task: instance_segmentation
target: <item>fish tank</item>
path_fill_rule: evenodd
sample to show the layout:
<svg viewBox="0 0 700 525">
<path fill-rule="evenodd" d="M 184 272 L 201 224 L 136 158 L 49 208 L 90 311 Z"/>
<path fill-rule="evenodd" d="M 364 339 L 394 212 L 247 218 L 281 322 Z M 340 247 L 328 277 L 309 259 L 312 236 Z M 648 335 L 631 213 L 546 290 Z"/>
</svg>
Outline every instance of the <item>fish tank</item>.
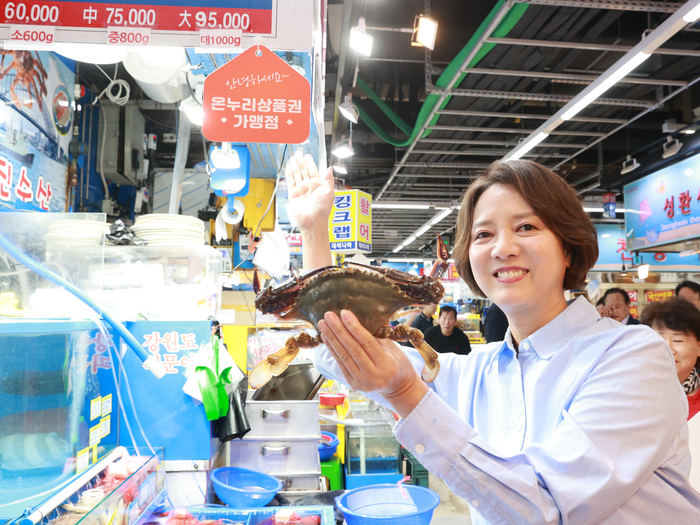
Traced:
<svg viewBox="0 0 700 525">
<path fill-rule="evenodd" d="M 393 433 L 394 419 L 383 406 L 375 404 L 370 404 L 363 410 L 359 410 L 353 407 L 353 418 L 361 419 L 373 426 L 355 427 L 346 426 L 346 466 L 348 474 L 365 474 L 396 473 L 400 472 L 400 445 Z"/>
<path fill-rule="evenodd" d="M 49 497 L 115 448 L 118 442 L 118 417 L 116 393 L 108 347 L 111 334 L 101 332 L 92 321 L 43 320 L 0 318 L 0 523 L 17 518 Z"/>
</svg>

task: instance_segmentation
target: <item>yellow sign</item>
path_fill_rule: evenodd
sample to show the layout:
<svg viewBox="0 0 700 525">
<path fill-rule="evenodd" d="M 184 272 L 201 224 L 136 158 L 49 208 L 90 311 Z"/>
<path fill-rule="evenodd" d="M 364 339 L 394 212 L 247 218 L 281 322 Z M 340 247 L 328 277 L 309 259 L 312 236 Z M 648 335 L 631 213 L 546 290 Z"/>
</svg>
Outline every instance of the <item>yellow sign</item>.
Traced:
<svg viewBox="0 0 700 525">
<path fill-rule="evenodd" d="M 335 192 L 334 204 L 329 220 L 329 227 L 331 251 L 341 253 L 371 252 L 371 195 L 359 190 L 344 190 Z"/>
</svg>

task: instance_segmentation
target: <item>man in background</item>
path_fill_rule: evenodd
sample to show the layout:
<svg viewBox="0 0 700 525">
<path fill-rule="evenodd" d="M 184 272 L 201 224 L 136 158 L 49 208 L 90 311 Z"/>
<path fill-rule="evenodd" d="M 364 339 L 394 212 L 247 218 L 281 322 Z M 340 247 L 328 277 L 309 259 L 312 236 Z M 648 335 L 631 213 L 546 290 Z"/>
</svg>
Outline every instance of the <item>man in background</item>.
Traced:
<svg viewBox="0 0 700 525">
<path fill-rule="evenodd" d="M 620 288 L 609 288 L 604 295 L 604 305 L 610 309 L 610 317 L 625 325 L 637 325 L 641 322 L 630 315 L 630 301 L 629 296 L 626 291 Z"/>
<path fill-rule="evenodd" d="M 433 321 L 432 317 L 435 313 L 437 309 L 437 304 L 431 304 L 423 307 L 421 313 L 416 316 L 411 324 L 411 327 L 419 329 L 423 334 L 429 329 L 433 327 Z"/>
<path fill-rule="evenodd" d="M 424 337 L 425 341 L 435 350 L 439 353 L 454 353 L 464 355 L 468 355 L 471 350 L 469 340 L 465 333 L 456 326 L 456 319 L 457 313 L 456 309 L 450 306 L 444 306 L 440 308 L 439 322 L 439 326 L 434 326 L 430 328 L 425 332 Z"/>
<path fill-rule="evenodd" d="M 684 299 L 688 301 L 693 304 L 696 308 L 700 309 L 700 285 L 692 281 L 687 280 L 682 282 L 676 287 L 675 291 L 675 295 L 679 298 Z"/>
</svg>

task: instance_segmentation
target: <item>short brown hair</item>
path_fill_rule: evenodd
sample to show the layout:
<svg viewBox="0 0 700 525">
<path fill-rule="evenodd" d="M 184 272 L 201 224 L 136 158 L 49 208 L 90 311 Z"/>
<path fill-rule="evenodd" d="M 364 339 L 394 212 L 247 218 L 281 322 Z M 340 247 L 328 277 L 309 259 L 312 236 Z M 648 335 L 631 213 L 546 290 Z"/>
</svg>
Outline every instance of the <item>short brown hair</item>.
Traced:
<svg viewBox="0 0 700 525">
<path fill-rule="evenodd" d="M 587 274 L 598 258 L 597 232 L 587 213 L 583 210 L 580 199 L 573 188 L 557 174 L 535 162 L 523 160 L 497 161 L 469 186 L 464 196 L 459 214 L 454 254 L 459 275 L 476 295 L 485 296 L 484 292 L 480 289 L 474 278 L 469 259 L 469 249 L 472 243 L 472 228 L 476 204 L 485 191 L 496 184 L 508 187 L 519 193 L 536 214 L 561 242 L 565 253 L 571 257 L 571 265 L 566 271 L 562 289 L 575 289 L 583 285 Z"/>
</svg>

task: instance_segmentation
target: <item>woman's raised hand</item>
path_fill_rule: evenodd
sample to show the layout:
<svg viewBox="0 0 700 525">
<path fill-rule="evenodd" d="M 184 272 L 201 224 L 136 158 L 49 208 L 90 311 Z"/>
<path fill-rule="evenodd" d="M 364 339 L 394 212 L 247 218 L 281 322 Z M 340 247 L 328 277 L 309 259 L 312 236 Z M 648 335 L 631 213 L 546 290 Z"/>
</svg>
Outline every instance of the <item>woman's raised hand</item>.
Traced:
<svg viewBox="0 0 700 525">
<path fill-rule="evenodd" d="M 293 213 L 301 231 L 311 230 L 315 227 L 322 226 L 327 229 L 329 216 L 333 205 L 334 187 L 332 168 L 329 168 L 323 177 L 320 175 L 313 159 L 309 154 L 304 156 L 298 151 L 288 162 L 286 170 L 286 178 L 289 189 L 289 201 Z"/>
</svg>

